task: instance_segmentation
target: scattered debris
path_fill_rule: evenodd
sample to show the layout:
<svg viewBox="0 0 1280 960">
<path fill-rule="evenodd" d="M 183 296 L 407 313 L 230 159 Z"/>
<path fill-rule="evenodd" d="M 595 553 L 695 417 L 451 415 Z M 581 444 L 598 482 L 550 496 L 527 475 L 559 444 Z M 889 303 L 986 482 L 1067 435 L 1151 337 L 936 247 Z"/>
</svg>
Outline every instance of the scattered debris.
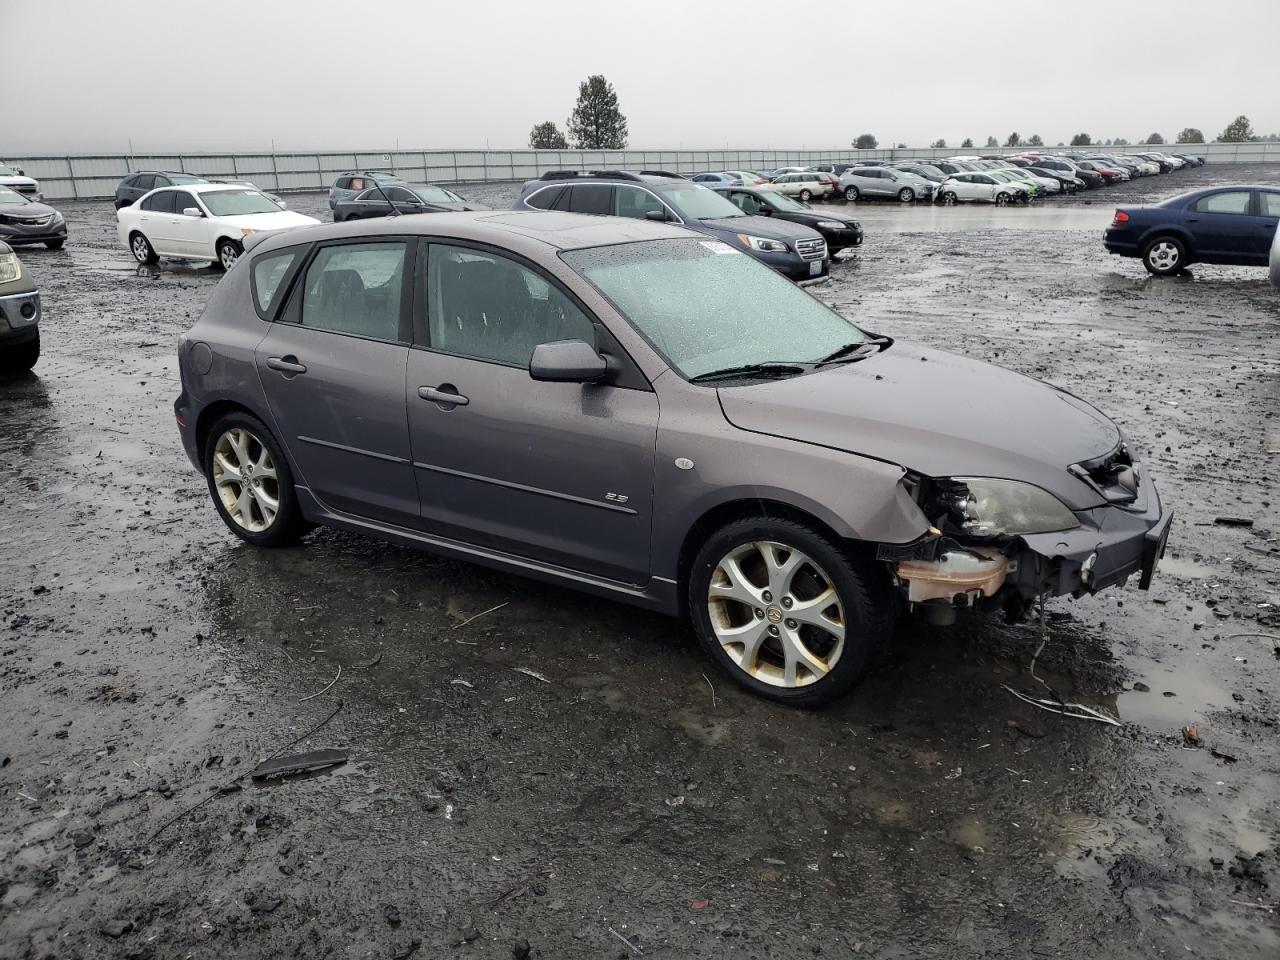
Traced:
<svg viewBox="0 0 1280 960">
<path fill-rule="evenodd" d="M 551 683 L 543 674 L 523 666 L 512 668 L 514 671 L 545 683 Z"/>
<path fill-rule="evenodd" d="M 302 703 L 318 697 L 328 691 L 340 678 L 342 674 L 342 666 L 339 665 L 335 677 L 323 688 L 315 693 L 302 698 L 297 702 Z"/>
<path fill-rule="evenodd" d="M 617 938 L 633 951 L 636 955 L 643 955 L 643 951 L 628 939 L 619 933 L 610 926 L 608 930 L 611 934 Z"/>
<path fill-rule="evenodd" d="M 541 880 L 555 878 L 555 870 L 549 866 L 524 877 L 507 887 L 495 897 L 487 902 L 487 906 L 492 907 L 504 901 L 522 894 Z"/>
<path fill-rule="evenodd" d="M 283 901 L 280 898 L 250 894 L 244 902 L 254 914 L 268 914 L 272 913 L 281 906 Z"/>
<path fill-rule="evenodd" d="M 711 694 L 712 708 L 715 709 L 717 704 L 715 689 L 713 685 L 704 672 L 702 676 L 706 682 L 710 690 Z"/>
<path fill-rule="evenodd" d="M 1215 748 L 1211 748 L 1210 752 L 1212 757 L 1222 760 L 1227 763 L 1234 763 L 1238 762 L 1238 758 L 1234 755 L 1228 754 Z"/>
<path fill-rule="evenodd" d="M 462 686 L 468 689 L 474 689 L 474 686 L 470 682 L 459 678 L 450 680 L 450 684 Z"/>
<path fill-rule="evenodd" d="M 113 939 L 117 939 L 126 934 L 133 931 L 134 927 L 132 921 L 120 919 L 113 919 L 102 924 L 99 928 L 99 932 L 105 936 Z"/>
<path fill-rule="evenodd" d="M 392 956 L 392 960 L 406 960 L 414 954 L 420 947 L 422 942 L 421 939 L 415 938 L 410 940 L 406 943 L 394 949 Z"/>
<path fill-rule="evenodd" d="M 691 900 L 690 906 L 692 910 L 704 910 L 708 905 L 710 900 L 703 898 Z"/>
<path fill-rule="evenodd" d="M 1246 528 L 1254 526 L 1254 520 L 1247 518 L 1224 516 L 1214 518 L 1214 525 L 1233 527 L 1244 527 Z"/>
<path fill-rule="evenodd" d="M 531 948 L 528 940 L 523 938 L 514 942 L 511 947 L 511 955 L 514 960 L 528 960 L 531 953 Z"/>
<path fill-rule="evenodd" d="M 505 601 L 454 625 L 452 629 L 456 630 L 488 614 L 496 611 L 508 605 L 510 601 Z"/>
<path fill-rule="evenodd" d="M 385 920 L 388 925 L 394 928 L 400 926 L 402 919 L 398 908 L 394 905 L 389 904 L 384 907 L 383 914 Z"/>
<path fill-rule="evenodd" d="M 1202 742 L 1198 732 L 1198 728 L 1197 724 L 1193 723 L 1185 726 L 1180 730 L 1185 744 L 1195 747 L 1200 746 Z"/>
<path fill-rule="evenodd" d="M 369 669 L 379 664 L 383 658 L 383 652 L 379 651 L 371 660 L 363 663 L 356 664 L 356 669 Z"/>
<path fill-rule="evenodd" d="M 1002 688 L 1022 701 L 1046 711 L 1074 719 L 1095 721 L 1118 727 L 1122 726 L 1119 721 L 1103 712 L 1078 703 L 1058 702 L 1035 699 L 1022 694 L 1005 684 L 1001 684 Z"/>
<path fill-rule="evenodd" d="M 1140 681 L 1136 681 L 1132 686 L 1132 690 L 1135 692 L 1150 692 L 1150 686 Z"/>
<path fill-rule="evenodd" d="M 1237 905 L 1254 909 L 1260 909 L 1270 913 L 1274 913 L 1280 910 L 1280 903 L 1269 904 L 1257 902 L 1243 901 L 1233 899 L 1228 902 Z"/>
<path fill-rule="evenodd" d="M 344 751 L 333 749 L 324 749 L 301 754 L 270 759 L 258 765 L 250 774 L 251 779 L 258 781 L 268 780 L 300 773 L 309 772 L 339 765 L 347 761 L 349 755 Z"/>
</svg>

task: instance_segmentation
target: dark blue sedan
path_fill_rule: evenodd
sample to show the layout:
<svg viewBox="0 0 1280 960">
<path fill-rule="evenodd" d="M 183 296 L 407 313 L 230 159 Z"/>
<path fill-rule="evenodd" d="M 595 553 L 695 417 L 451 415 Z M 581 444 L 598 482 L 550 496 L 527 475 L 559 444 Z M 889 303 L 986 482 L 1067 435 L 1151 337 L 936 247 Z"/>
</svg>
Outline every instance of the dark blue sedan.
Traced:
<svg viewBox="0 0 1280 960">
<path fill-rule="evenodd" d="M 1208 188 L 1181 195 L 1151 206 L 1118 208 L 1111 226 L 1105 231 L 1104 244 L 1110 253 L 1141 258 L 1148 271 L 1156 275 L 1174 275 L 1194 262 L 1267 267 L 1270 247 L 1280 221 L 1280 185 L 1262 186 L 1239 185 Z"/>
</svg>

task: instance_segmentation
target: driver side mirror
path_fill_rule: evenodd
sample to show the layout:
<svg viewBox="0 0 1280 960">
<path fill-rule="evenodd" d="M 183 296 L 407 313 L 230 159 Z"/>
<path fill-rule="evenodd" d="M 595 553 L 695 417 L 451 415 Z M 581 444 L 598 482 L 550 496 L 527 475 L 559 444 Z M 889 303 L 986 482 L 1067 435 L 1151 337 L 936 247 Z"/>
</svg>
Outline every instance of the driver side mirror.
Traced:
<svg viewBox="0 0 1280 960">
<path fill-rule="evenodd" d="M 193 207 L 188 207 L 181 211 L 182 215 L 189 217 L 203 217 L 203 213 L 199 208 Z"/>
<path fill-rule="evenodd" d="M 570 339 L 539 344 L 534 348 L 529 365 L 530 377 L 536 381 L 586 383 L 600 380 L 606 373 L 608 368 L 607 361 L 590 345 L 580 339 Z"/>
<path fill-rule="evenodd" d="M 665 210 L 648 210 L 644 215 L 647 220 L 658 222 L 667 222 L 667 215 Z"/>
<path fill-rule="evenodd" d="M 768 216 L 772 216 L 773 210 L 771 207 L 765 204 L 759 204 L 757 208 L 754 212 L 755 215 Z M 747 213 L 752 211 L 743 211 Z"/>
</svg>

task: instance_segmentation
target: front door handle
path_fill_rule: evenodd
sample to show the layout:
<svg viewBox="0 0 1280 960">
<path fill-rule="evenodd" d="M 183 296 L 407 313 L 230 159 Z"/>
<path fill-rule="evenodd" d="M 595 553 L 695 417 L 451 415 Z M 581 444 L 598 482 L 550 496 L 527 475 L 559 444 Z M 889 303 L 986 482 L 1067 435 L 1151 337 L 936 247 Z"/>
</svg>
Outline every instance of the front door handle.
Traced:
<svg viewBox="0 0 1280 960">
<path fill-rule="evenodd" d="M 460 394 L 451 384 L 442 384 L 440 388 L 424 386 L 419 388 L 418 394 L 422 399 L 444 405 L 450 408 L 454 406 L 465 406 L 469 404 L 469 398 Z"/>
<path fill-rule="evenodd" d="M 270 368 L 289 375 L 305 374 L 308 368 L 303 364 L 298 362 L 296 357 L 292 355 L 287 355 L 283 357 L 268 357 L 265 364 Z"/>
</svg>

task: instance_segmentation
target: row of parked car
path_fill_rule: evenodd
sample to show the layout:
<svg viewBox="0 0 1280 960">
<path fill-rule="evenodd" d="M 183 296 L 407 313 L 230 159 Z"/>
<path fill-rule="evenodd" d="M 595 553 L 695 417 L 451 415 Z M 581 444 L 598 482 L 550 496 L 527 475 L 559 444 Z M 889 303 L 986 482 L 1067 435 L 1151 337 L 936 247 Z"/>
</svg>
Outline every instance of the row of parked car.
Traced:
<svg viewBox="0 0 1280 960">
<path fill-rule="evenodd" d="M 770 172 L 736 170 L 693 174 L 691 181 L 716 189 L 749 186 L 770 188 L 807 202 L 817 199 L 895 199 L 902 202 L 935 201 L 950 205 L 962 202 L 981 201 L 1003 205 L 1028 202 L 1038 197 L 1075 193 L 1123 181 L 1203 165 L 1203 158 L 1189 155 L 1173 156 L 1155 152 L 1135 155 L 1042 154 L 1026 153 L 1010 156 L 965 156 L 934 160 L 873 160 L 860 163 L 831 163 L 807 167 L 785 166 Z"/>
</svg>

